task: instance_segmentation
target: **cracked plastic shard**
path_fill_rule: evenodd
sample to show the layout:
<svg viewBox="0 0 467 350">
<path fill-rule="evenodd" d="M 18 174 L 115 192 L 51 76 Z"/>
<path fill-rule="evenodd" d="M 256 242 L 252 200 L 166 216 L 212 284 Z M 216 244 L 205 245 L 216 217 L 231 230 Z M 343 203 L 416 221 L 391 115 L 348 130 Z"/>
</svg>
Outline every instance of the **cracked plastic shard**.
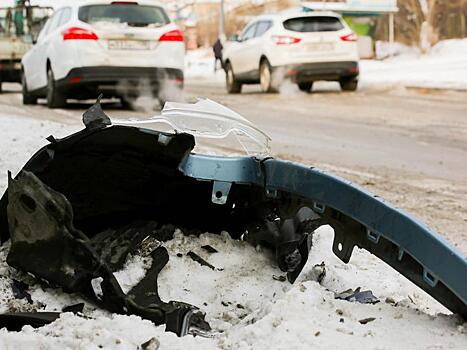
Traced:
<svg viewBox="0 0 467 350">
<path fill-rule="evenodd" d="M 161 115 L 154 116 L 147 119 L 129 119 L 125 120 L 112 118 L 112 124 L 116 125 L 137 126 L 158 130 L 157 124 L 163 123 L 168 125 L 178 132 L 185 132 L 193 135 L 198 138 L 223 139 L 233 135 L 240 145 L 245 153 L 249 155 L 262 157 L 270 155 L 270 148 L 269 144 L 271 138 L 243 116 L 220 104 L 208 99 L 198 99 L 197 103 L 189 103 L 167 102 L 161 112 Z"/>
</svg>

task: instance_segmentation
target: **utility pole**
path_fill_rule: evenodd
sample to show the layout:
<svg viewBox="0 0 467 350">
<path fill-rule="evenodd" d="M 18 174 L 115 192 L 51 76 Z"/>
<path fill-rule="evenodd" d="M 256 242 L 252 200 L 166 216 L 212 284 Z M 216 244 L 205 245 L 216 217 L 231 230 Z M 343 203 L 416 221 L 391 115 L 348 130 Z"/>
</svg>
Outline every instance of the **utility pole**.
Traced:
<svg viewBox="0 0 467 350">
<path fill-rule="evenodd" d="M 221 0 L 220 3 L 219 25 L 219 40 L 220 38 L 221 42 L 225 42 L 226 38 L 225 31 L 225 21 L 224 4 L 224 0 Z"/>
</svg>

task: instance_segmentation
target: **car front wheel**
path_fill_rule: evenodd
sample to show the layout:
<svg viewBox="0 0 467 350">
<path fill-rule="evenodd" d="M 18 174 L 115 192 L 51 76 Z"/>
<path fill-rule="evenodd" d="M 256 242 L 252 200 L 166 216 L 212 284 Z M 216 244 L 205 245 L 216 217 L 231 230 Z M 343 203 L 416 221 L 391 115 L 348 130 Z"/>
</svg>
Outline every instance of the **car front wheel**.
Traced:
<svg viewBox="0 0 467 350">
<path fill-rule="evenodd" d="M 226 85 L 227 91 L 228 93 L 233 94 L 241 93 L 242 85 L 242 84 L 238 82 L 235 78 L 234 73 L 232 67 L 230 63 L 227 63 L 225 68 L 226 74 Z"/>
<path fill-rule="evenodd" d="M 59 91 L 57 89 L 55 80 L 54 75 L 51 68 L 49 68 L 47 72 L 47 106 L 50 108 L 60 108 L 65 107 L 66 103 L 66 97 Z"/>
</svg>

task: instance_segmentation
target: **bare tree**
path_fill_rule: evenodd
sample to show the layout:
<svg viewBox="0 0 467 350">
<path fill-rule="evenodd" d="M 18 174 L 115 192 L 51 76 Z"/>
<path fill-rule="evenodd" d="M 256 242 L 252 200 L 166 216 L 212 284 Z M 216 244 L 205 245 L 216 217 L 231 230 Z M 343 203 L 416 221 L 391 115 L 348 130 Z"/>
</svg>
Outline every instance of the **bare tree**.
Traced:
<svg viewBox="0 0 467 350">
<path fill-rule="evenodd" d="M 433 41 L 436 41 L 454 38 L 463 38 L 467 36 L 467 0 L 429 0 L 429 12 L 428 21 L 431 27 L 433 34 Z"/>
</svg>

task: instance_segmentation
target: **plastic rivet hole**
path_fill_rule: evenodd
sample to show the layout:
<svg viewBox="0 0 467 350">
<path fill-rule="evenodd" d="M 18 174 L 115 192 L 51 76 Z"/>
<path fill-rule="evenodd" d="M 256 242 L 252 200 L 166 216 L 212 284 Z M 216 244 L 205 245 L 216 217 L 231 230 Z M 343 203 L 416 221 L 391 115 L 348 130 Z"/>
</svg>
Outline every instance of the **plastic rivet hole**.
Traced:
<svg viewBox="0 0 467 350">
<path fill-rule="evenodd" d="M 313 208 L 319 213 L 324 213 L 325 209 L 325 205 L 322 204 L 317 202 L 314 202 L 313 204 Z"/>
<path fill-rule="evenodd" d="M 20 197 L 20 201 L 24 208 L 30 213 L 34 212 L 36 209 L 36 203 L 33 198 L 29 197 L 28 195 L 22 194 Z"/>
<path fill-rule="evenodd" d="M 431 287 L 435 287 L 437 283 L 437 278 L 427 271 L 425 270 L 423 274 L 423 277 L 426 283 L 430 285 Z"/>
<path fill-rule="evenodd" d="M 215 194 L 216 198 L 218 198 L 218 199 L 222 197 L 222 192 L 221 191 L 217 191 Z"/>
<path fill-rule="evenodd" d="M 371 229 L 367 229 L 367 236 L 369 240 L 375 243 L 378 243 L 379 239 L 379 234 L 370 230 Z"/>
<path fill-rule="evenodd" d="M 342 251 L 343 249 L 342 243 L 339 243 L 337 247 L 339 251 Z"/>
</svg>

